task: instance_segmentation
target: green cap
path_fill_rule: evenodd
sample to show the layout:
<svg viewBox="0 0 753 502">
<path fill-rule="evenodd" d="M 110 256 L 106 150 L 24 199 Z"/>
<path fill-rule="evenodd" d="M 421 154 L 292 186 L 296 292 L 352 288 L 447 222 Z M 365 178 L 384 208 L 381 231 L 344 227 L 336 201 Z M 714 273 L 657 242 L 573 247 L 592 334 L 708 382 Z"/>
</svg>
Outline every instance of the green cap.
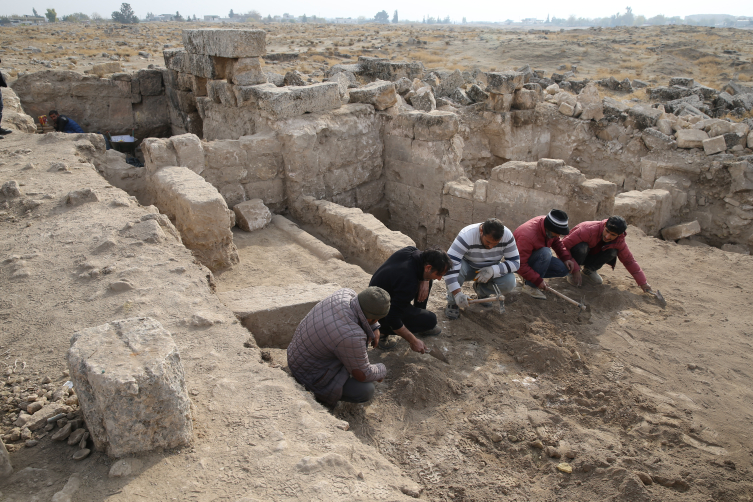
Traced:
<svg viewBox="0 0 753 502">
<path fill-rule="evenodd" d="M 388 314 L 390 307 L 390 296 L 386 291 L 379 287 L 371 286 L 360 292 L 357 296 L 359 303 L 364 314 L 367 319 L 380 319 L 384 317 Z"/>
</svg>

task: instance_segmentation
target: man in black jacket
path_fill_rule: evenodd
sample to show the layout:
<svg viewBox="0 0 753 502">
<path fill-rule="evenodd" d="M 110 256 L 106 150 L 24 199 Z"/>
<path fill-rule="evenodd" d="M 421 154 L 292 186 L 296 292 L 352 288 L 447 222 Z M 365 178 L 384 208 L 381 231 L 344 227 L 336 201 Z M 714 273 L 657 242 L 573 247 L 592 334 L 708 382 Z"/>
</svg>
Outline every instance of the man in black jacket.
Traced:
<svg viewBox="0 0 753 502">
<path fill-rule="evenodd" d="M 380 322 L 382 326 L 379 348 L 385 349 L 393 347 L 397 342 L 389 339 L 389 335 L 397 335 L 408 341 L 413 351 L 424 353 L 426 348 L 423 342 L 415 336 L 436 336 L 442 331 L 437 326 L 436 315 L 426 309 L 432 281 L 441 279 L 452 266 L 450 259 L 446 252 L 438 249 L 430 249 L 423 252 L 414 247 L 408 246 L 394 253 L 374 274 L 369 285 L 380 287 L 389 293 L 391 300 L 389 313 Z"/>
<path fill-rule="evenodd" d="M 5 129 L 0 126 L 0 139 L 3 139 L 4 135 L 12 133 L 12 130 Z M 2 122 L 3 102 L 2 96 L 2 92 L 0 90 L 0 123 Z M 1 72 L 0 73 L 0 88 L 8 86 Z M 1 59 L 0 62 L 1 64 Z"/>
</svg>

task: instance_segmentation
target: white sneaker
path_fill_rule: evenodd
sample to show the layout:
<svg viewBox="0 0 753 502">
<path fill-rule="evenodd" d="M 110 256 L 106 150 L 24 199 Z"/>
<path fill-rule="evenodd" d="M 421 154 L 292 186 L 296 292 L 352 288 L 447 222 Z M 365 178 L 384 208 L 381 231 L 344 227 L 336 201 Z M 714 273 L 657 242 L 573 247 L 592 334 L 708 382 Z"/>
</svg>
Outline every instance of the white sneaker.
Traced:
<svg viewBox="0 0 753 502">
<path fill-rule="evenodd" d="M 595 284 L 603 284 L 603 280 L 599 274 L 595 271 L 593 271 L 584 267 L 582 270 L 582 275 L 585 277 L 591 282 Z"/>
<path fill-rule="evenodd" d="M 540 290 L 531 286 L 526 284 L 523 288 L 522 292 L 527 294 L 533 298 L 537 299 L 546 300 L 545 294 Z"/>
</svg>

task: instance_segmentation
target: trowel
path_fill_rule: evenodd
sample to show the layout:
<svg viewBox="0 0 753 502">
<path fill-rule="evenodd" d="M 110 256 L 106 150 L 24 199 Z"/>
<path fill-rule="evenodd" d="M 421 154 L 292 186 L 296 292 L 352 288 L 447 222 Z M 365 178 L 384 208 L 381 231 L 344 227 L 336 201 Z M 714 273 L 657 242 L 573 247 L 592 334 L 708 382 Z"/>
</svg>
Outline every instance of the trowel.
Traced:
<svg viewBox="0 0 753 502">
<path fill-rule="evenodd" d="M 658 289 L 656 290 L 650 289 L 650 290 L 646 292 L 652 295 L 657 298 L 661 306 L 664 307 L 667 305 L 666 301 L 661 293 Z"/>
<path fill-rule="evenodd" d="M 425 353 L 445 363 L 450 364 L 446 357 L 442 351 L 438 346 L 425 344 L 426 350 L 425 348 Z"/>
</svg>

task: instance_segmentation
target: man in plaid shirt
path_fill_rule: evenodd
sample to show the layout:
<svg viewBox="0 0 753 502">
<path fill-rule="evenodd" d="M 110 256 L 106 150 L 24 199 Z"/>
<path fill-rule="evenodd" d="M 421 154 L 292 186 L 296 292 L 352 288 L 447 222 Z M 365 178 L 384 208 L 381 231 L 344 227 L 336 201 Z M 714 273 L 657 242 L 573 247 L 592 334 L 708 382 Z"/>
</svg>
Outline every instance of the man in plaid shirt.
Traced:
<svg viewBox="0 0 753 502">
<path fill-rule="evenodd" d="M 345 288 L 338 290 L 317 304 L 300 323 L 287 350 L 288 365 L 295 379 L 314 394 L 318 401 L 332 407 L 340 400 L 351 402 L 366 402 L 372 398 L 375 388 L 374 381 L 381 382 L 386 374 L 386 368 L 382 363 L 371 365 L 367 353 L 367 345 L 376 346 L 380 337 L 378 320 L 386 316 L 390 308 L 390 295 L 379 287 L 369 287 L 357 295 L 354 290 Z"/>
</svg>

